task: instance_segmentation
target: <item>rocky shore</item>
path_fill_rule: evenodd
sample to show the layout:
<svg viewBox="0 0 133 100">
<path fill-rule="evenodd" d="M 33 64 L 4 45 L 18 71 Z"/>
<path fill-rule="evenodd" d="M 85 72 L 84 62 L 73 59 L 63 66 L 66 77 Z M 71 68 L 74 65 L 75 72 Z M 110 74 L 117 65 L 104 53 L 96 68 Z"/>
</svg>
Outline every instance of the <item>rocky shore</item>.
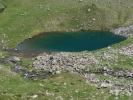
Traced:
<svg viewBox="0 0 133 100">
<path fill-rule="evenodd" d="M 49 53 L 44 53 L 33 59 L 33 67 L 38 70 L 39 69 L 47 71 L 53 74 L 57 74 L 62 72 L 63 71 L 71 72 L 74 73 L 85 74 L 89 72 L 94 73 L 106 74 L 117 77 L 129 77 L 133 78 L 133 72 L 131 71 L 132 72 L 125 70 L 115 70 L 106 68 L 107 69 L 101 69 L 107 67 L 105 66 L 111 67 L 111 63 L 117 63 L 118 61 L 119 55 L 125 55 L 129 57 L 133 57 L 133 46 L 132 44 L 125 47 L 125 46 L 117 50 L 112 48 L 109 48 L 109 50 L 105 52 L 103 52 L 96 54 L 85 52 L 76 53 L 64 52 L 59 52 L 53 53 L 47 54 Z M 92 66 L 97 66 L 99 66 L 98 68 L 96 67 L 96 68 L 95 72 L 90 71 L 90 67 L 92 70 Z M 103 62 L 107 62 L 109 64 L 107 65 L 102 65 Z"/>
<path fill-rule="evenodd" d="M 128 37 L 133 36 L 133 25 L 125 27 L 120 27 L 116 29 L 110 31 L 113 33 L 117 35 L 122 35 L 120 36 Z"/>
<path fill-rule="evenodd" d="M 60 53 L 52 53 L 50 54 L 44 53 L 41 55 L 35 58 L 35 61 L 33 63 L 33 67 L 35 67 L 37 69 L 42 69 L 52 72 L 53 74 L 56 73 L 60 73 L 62 71 L 75 72 L 82 73 L 83 71 L 87 71 L 88 66 L 91 65 L 99 64 L 99 61 L 97 59 L 96 60 L 94 56 L 86 52 L 78 53 L 62 52 L 58 52 Z"/>
</svg>

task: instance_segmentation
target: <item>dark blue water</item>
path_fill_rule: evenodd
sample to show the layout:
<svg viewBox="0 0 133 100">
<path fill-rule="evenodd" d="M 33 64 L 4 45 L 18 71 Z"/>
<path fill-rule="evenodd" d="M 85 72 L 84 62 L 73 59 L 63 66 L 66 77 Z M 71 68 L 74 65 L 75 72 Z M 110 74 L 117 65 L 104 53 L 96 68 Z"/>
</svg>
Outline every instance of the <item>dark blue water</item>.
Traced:
<svg viewBox="0 0 133 100">
<path fill-rule="evenodd" d="M 54 32 L 52 33 L 47 33 L 41 34 L 30 39 L 28 39 L 24 41 L 20 44 L 18 45 L 17 49 L 21 51 L 58 51 L 73 52 L 88 51 L 96 50 L 102 48 L 106 47 L 113 44 L 120 42 L 126 39 L 126 38 L 121 36 L 115 35 L 109 32 L 64 32 L 60 33 Z"/>
</svg>

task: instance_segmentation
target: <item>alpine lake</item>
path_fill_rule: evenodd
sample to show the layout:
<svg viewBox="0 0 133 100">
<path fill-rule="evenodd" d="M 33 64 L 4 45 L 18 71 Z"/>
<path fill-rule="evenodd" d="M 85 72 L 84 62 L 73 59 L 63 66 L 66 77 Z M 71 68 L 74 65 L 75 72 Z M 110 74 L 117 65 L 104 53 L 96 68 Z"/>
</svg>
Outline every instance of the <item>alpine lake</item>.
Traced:
<svg viewBox="0 0 133 100">
<path fill-rule="evenodd" d="M 126 37 L 121 36 L 113 34 L 114 33 L 108 32 L 49 32 L 45 33 L 42 33 L 29 39 L 27 39 L 25 40 L 16 47 L 19 51 L 26 52 L 34 52 L 38 51 L 43 52 L 47 51 L 56 52 L 76 52 L 87 51 L 91 51 L 99 49 L 110 46 L 111 45 L 118 43 L 126 39 Z"/>
</svg>

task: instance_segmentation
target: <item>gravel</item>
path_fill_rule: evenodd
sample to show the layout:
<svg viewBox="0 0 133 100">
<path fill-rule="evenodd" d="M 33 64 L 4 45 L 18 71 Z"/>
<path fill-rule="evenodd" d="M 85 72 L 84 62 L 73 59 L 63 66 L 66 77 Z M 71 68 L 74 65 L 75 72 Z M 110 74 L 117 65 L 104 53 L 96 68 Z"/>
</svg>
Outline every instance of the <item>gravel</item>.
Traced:
<svg viewBox="0 0 133 100">
<path fill-rule="evenodd" d="M 59 74 L 61 71 L 76 72 L 81 73 L 88 70 L 88 66 L 91 65 L 99 64 L 99 61 L 97 59 L 96 60 L 94 56 L 88 53 L 73 53 L 62 52 L 58 53 L 54 53 L 50 54 L 45 53 L 35 58 L 35 61 L 33 63 L 33 67 L 35 67 L 37 69 L 41 69 L 52 72 L 53 74 L 58 72 Z"/>
</svg>

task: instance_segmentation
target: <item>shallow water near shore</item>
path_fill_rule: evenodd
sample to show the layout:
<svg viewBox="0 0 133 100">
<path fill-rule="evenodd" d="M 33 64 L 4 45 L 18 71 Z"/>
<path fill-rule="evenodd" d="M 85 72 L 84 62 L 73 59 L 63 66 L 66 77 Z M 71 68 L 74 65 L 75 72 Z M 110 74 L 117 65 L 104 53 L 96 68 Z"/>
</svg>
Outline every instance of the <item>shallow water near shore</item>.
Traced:
<svg viewBox="0 0 133 100">
<path fill-rule="evenodd" d="M 122 36 L 116 35 L 110 32 L 48 32 L 50 33 L 45 33 L 32 37 L 34 38 L 24 40 L 24 41 L 17 46 L 17 48 L 19 51 L 26 52 L 33 52 L 38 51 L 42 52 L 49 51 L 68 52 L 75 52 L 86 51 L 90 51 L 100 49 L 109 46 L 113 44 L 118 43 L 126 39 L 126 38 Z"/>
</svg>

